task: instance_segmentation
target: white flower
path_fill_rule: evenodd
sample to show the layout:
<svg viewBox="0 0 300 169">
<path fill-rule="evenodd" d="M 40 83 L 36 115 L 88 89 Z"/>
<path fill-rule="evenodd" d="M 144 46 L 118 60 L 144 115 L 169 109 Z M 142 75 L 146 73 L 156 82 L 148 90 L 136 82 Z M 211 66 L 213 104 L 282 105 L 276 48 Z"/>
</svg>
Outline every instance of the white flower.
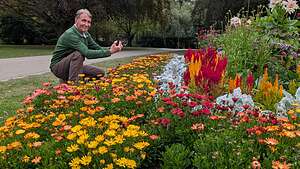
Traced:
<svg viewBox="0 0 300 169">
<path fill-rule="evenodd" d="M 249 18 L 246 22 L 247 25 L 251 25 L 252 22 Z"/>
<path fill-rule="evenodd" d="M 269 6 L 270 8 L 274 8 L 277 4 L 280 4 L 281 6 L 282 0 L 270 0 Z"/>
<path fill-rule="evenodd" d="M 236 27 L 241 25 L 241 19 L 237 17 L 234 17 L 230 19 L 230 25 Z"/>
<path fill-rule="evenodd" d="M 297 5 L 297 1 L 291 0 L 287 0 L 282 2 L 283 6 L 287 13 L 288 12 L 290 14 L 294 12 L 295 12 L 295 10 L 299 8 L 298 3 Z"/>
</svg>

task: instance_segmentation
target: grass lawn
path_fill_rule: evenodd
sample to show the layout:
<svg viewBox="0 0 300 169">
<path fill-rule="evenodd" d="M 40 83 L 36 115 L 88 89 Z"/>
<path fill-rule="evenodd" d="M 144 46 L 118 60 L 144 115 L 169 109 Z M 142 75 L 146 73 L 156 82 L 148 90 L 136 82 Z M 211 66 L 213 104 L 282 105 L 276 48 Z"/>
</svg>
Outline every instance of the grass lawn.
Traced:
<svg viewBox="0 0 300 169">
<path fill-rule="evenodd" d="M 13 58 L 20 57 L 33 56 L 46 55 L 50 55 L 52 52 L 54 48 L 54 46 L 50 46 L 46 45 L 47 46 L 37 45 L 0 45 L 0 59 L 7 58 Z"/>
<path fill-rule="evenodd" d="M 15 112 L 18 108 L 22 108 L 22 102 L 25 97 L 30 94 L 36 89 L 42 87 L 42 83 L 45 82 L 50 82 L 54 85 L 58 84 L 58 79 L 51 73 L 46 73 L 44 74 L 31 76 L 19 79 L 11 80 L 3 82 L 0 82 L 0 125 L 3 121 L 3 120 L 10 116 L 15 114 Z M 131 60 L 137 57 L 127 57 L 129 58 L 124 58 L 106 61 L 101 62 L 93 65 L 95 65 L 105 69 L 111 67 L 115 67 L 121 64 L 125 64 L 131 62 Z"/>
<path fill-rule="evenodd" d="M 9 58 L 14 58 L 30 56 L 50 55 L 51 55 L 53 51 L 55 46 L 49 45 L 43 45 L 45 46 L 39 45 L 0 45 L 0 59 Z M 146 48 L 138 47 L 127 47 L 123 49 L 128 51 L 132 50 L 143 50 Z"/>
</svg>

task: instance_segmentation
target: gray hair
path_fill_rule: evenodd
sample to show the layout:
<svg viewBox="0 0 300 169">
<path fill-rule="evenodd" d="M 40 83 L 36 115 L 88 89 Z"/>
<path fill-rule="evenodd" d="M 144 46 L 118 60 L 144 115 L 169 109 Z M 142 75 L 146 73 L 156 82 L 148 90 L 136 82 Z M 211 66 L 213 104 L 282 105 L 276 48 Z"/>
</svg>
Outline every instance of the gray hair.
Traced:
<svg viewBox="0 0 300 169">
<path fill-rule="evenodd" d="M 90 12 L 88 11 L 90 10 L 84 9 L 79 9 L 76 13 L 75 19 L 76 18 L 78 18 L 81 14 L 85 13 L 86 14 L 91 18 L 92 18 L 92 16 Z"/>
</svg>

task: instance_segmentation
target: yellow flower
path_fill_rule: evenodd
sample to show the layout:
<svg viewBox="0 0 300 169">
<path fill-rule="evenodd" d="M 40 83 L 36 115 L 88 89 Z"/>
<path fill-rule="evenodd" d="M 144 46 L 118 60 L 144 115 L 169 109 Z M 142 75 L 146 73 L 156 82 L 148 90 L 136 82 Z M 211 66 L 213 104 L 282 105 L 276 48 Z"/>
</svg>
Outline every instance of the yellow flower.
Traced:
<svg viewBox="0 0 300 169">
<path fill-rule="evenodd" d="M 101 165 L 102 164 L 105 164 L 105 159 L 104 161 L 103 159 L 99 161 Z"/>
<path fill-rule="evenodd" d="M 114 130 L 107 130 L 104 132 L 104 136 L 105 135 L 112 137 L 116 135 L 116 131 Z"/>
<path fill-rule="evenodd" d="M 77 132 L 78 137 L 79 136 L 86 135 L 87 134 L 87 130 L 81 130 Z"/>
<path fill-rule="evenodd" d="M 75 133 L 71 133 L 73 134 L 69 134 L 67 137 L 68 140 L 72 140 L 76 138 L 77 134 Z"/>
<path fill-rule="evenodd" d="M 78 150 L 79 148 L 80 147 L 76 144 L 72 144 L 71 146 L 67 147 L 67 151 L 70 152 L 74 152 Z"/>
<path fill-rule="evenodd" d="M 115 145 L 116 144 L 115 140 L 111 139 L 107 140 L 107 138 L 104 142 L 105 145 L 110 146 Z"/>
<path fill-rule="evenodd" d="M 92 127 L 96 126 L 96 120 L 92 117 L 88 117 L 86 118 L 81 120 L 80 123 L 82 125 L 89 126 L 87 127 Z"/>
<path fill-rule="evenodd" d="M 147 158 L 146 157 L 146 153 L 144 152 L 142 153 L 141 153 L 140 157 L 143 159 Z"/>
<path fill-rule="evenodd" d="M 0 153 L 5 153 L 7 149 L 6 146 L 0 146 Z"/>
<path fill-rule="evenodd" d="M 64 121 L 66 119 L 66 115 L 64 114 L 59 114 L 57 120 Z"/>
<path fill-rule="evenodd" d="M 133 146 L 138 149 L 141 150 L 146 147 L 150 145 L 148 142 L 142 142 L 144 141 L 136 143 L 133 145 Z"/>
<path fill-rule="evenodd" d="M 102 142 L 105 138 L 103 137 L 105 136 L 100 135 L 96 136 L 95 140 L 98 142 Z"/>
<path fill-rule="evenodd" d="M 125 151 L 126 153 L 130 151 L 130 148 L 128 147 L 124 147 L 123 151 L 124 149 L 124 153 Z"/>
<path fill-rule="evenodd" d="M 119 135 L 114 138 L 116 143 L 121 144 L 122 144 L 125 139 L 124 138 L 122 135 Z"/>
<path fill-rule="evenodd" d="M 110 153 L 110 156 L 114 159 L 118 158 L 117 157 L 117 154 L 113 153 Z"/>
<path fill-rule="evenodd" d="M 97 147 L 98 143 L 97 141 L 91 141 L 90 143 L 89 141 L 88 148 L 93 149 Z"/>
<path fill-rule="evenodd" d="M 108 165 L 104 168 L 102 169 L 113 169 L 113 164 L 111 162 L 110 164 L 106 164 Z"/>
<path fill-rule="evenodd" d="M 81 125 L 77 125 L 75 126 L 70 130 L 73 132 L 77 132 L 81 130 L 82 126 Z"/>
<path fill-rule="evenodd" d="M 30 156 L 29 158 L 26 154 L 24 157 L 23 155 L 22 162 L 24 162 L 26 163 L 30 161 Z"/>
<path fill-rule="evenodd" d="M 140 131 L 139 134 L 139 135 L 144 137 L 149 135 L 144 131 Z"/>
<path fill-rule="evenodd" d="M 102 146 L 98 148 L 98 150 L 100 154 L 104 154 L 108 152 L 108 148 L 104 146 Z"/>
<path fill-rule="evenodd" d="M 18 130 L 15 132 L 17 135 L 25 133 L 25 130 L 19 129 L 21 130 Z"/>
<path fill-rule="evenodd" d="M 136 168 L 137 166 L 135 161 L 133 160 L 127 159 L 123 157 L 121 158 L 116 160 L 115 162 L 118 166 L 126 168 L 126 167 L 131 168 Z"/>
<path fill-rule="evenodd" d="M 81 159 L 81 164 L 85 165 L 85 166 L 89 165 L 90 161 L 91 163 L 92 157 L 90 156 L 83 156 Z"/>
<path fill-rule="evenodd" d="M 84 144 L 86 140 L 84 137 L 80 136 L 80 137 L 81 138 L 77 139 L 77 143 L 80 144 Z"/>
<path fill-rule="evenodd" d="M 77 157 L 73 159 L 72 160 L 69 164 L 72 168 L 75 168 L 80 167 L 80 161 L 81 161 L 79 157 Z"/>
<path fill-rule="evenodd" d="M 115 123 L 110 123 L 109 126 L 110 131 L 111 130 L 115 130 L 119 128 L 119 124 Z"/>
<path fill-rule="evenodd" d="M 138 137 L 138 133 L 139 135 L 138 131 L 134 130 L 127 130 L 125 131 L 124 131 L 123 135 L 126 137 Z"/>
<path fill-rule="evenodd" d="M 40 137 L 40 135 L 34 132 L 29 132 L 31 133 L 27 133 L 24 137 L 26 139 L 30 139 L 31 138 L 36 139 Z"/>
</svg>

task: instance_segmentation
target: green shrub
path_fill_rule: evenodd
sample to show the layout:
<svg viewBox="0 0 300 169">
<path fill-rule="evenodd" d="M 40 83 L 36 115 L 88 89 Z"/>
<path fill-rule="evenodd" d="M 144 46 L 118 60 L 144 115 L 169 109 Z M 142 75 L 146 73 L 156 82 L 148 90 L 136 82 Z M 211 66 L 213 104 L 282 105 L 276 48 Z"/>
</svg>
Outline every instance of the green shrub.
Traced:
<svg viewBox="0 0 300 169">
<path fill-rule="evenodd" d="M 172 146 L 167 148 L 165 152 L 163 154 L 163 164 L 162 168 L 165 169 L 183 169 L 188 168 L 191 163 L 190 158 L 189 160 L 190 152 L 184 145 L 180 144 L 173 144 Z"/>
<path fill-rule="evenodd" d="M 229 76 L 233 77 L 237 73 L 241 73 L 246 76 L 248 70 L 253 70 L 255 76 L 263 73 L 263 66 L 267 63 L 271 56 L 271 51 L 269 45 L 269 41 L 270 39 L 266 36 L 261 34 L 256 31 L 250 26 L 241 26 L 234 28 L 230 28 L 222 35 L 215 39 L 214 43 L 217 47 L 221 47 L 225 53 L 229 60 L 227 68 L 227 72 Z"/>
</svg>

